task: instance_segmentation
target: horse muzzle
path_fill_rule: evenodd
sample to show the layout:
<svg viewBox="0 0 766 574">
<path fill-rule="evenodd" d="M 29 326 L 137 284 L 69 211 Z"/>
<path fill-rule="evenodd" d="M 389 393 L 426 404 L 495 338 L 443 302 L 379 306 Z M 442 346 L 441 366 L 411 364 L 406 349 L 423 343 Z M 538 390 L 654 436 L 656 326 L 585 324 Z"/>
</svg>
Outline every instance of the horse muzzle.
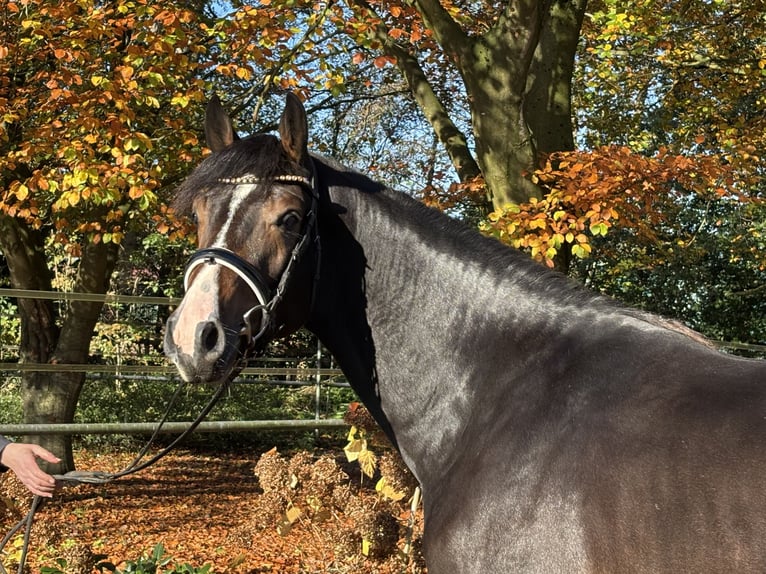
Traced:
<svg viewBox="0 0 766 574">
<path fill-rule="evenodd" d="M 243 359 L 256 348 L 258 342 L 268 330 L 271 323 L 270 304 L 272 300 L 271 291 L 262 276 L 251 266 L 232 252 L 221 248 L 202 249 L 194 254 L 187 265 L 184 281 L 186 292 L 184 299 L 167 321 L 165 339 L 165 353 L 176 365 L 183 379 L 189 382 L 214 382 L 233 377 Z M 246 284 L 255 296 L 257 303 L 237 316 L 231 312 L 224 317 L 223 312 L 230 304 L 223 304 L 219 287 L 221 268 L 231 269 Z M 192 282 L 191 278 L 193 270 L 197 270 Z"/>
<path fill-rule="evenodd" d="M 178 325 L 183 323 L 180 316 L 175 313 L 168 319 L 164 341 L 165 354 L 174 362 L 182 378 L 187 382 L 218 382 L 229 377 L 235 369 L 236 356 L 227 357 L 228 350 L 232 345 L 227 340 L 227 330 L 219 319 L 211 319 L 200 321 L 194 326 L 192 338 L 181 341 L 177 340 L 179 330 Z"/>
</svg>

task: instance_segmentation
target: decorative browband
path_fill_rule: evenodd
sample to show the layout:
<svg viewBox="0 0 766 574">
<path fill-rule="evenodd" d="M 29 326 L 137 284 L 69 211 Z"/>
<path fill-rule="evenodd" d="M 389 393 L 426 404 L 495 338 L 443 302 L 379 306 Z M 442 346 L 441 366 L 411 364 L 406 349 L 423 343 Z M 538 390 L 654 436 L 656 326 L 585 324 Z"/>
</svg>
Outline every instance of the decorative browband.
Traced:
<svg viewBox="0 0 766 574">
<path fill-rule="evenodd" d="M 296 183 L 304 185 L 310 188 L 313 188 L 312 181 L 308 178 L 298 175 L 281 175 L 270 178 L 263 178 L 250 174 L 234 178 L 221 178 L 217 179 L 218 182 L 227 184 L 240 185 L 256 184 L 268 181 L 287 183 Z"/>
</svg>

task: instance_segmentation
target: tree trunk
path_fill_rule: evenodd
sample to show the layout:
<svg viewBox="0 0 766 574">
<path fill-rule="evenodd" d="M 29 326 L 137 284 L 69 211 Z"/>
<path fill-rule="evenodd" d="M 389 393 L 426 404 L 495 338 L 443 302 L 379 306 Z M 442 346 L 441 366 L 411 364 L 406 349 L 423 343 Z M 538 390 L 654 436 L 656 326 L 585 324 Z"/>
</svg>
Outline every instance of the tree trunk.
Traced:
<svg viewBox="0 0 766 574">
<path fill-rule="evenodd" d="M 0 249 L 6 257 L 10 272 L 11 283 L 15 288 L 33 290 L 51 290 L 51 278 L 44 251 L 44 235 L 38 230 L 32 229 L 19 220 L 0 214 Z M 52 301 L 39 299 L 18 299 L 21 326 L 20 361 L 26 363 L 36 363 L 47 362 L 55 346 L 58 336 L 55 308 Z"/>
<path fill-rule="evenodd" d="M 22 330 L 20 360 L 25 363 L 40 364 L 62 364 L 62 371 L 23 373 L 21 390 L 25 423 L 68 423 L 72 421 L 84 380 L 84 373 L 68 372 L 63 365 L 87 363 L 93 329 L 104 304 L 78 301 L 69 304 L 60 329 L 56 324 L 55 306 L 48 300 L 19 299 Z M 21 289 L 51 290 L 50 274 L 44 254 L 43 234 L 29 228 L 20 221 L 6 216 L 0 216 L 0 248 L 6 256 L 10 270 L 12 286 Z M 116 261 L 117 248 L 114 244 L 91 243 L 84 245 L 74 291 L 88 293 L 105 293 Z M 62 459 L 61 463 L 46 466 L 49 472 L 63 473 L 74 469 L 70 436 L 31 435 L 24 439 L 44 446 Z"/>
<path fill-rule="evenodd" d="M 554 2 L 541 32 L 540 38 L 528 76 L 524 111 L 537 151 L 546 154 L 559 151 L 574 150 L 574 140 L 571 108 L 571 87 L 574 70 L 574 60 L 587 0 L 573 0 L 569 2 Z M 567 274 L 572 259 L 571 244 L 564 243 L 554 260 L 555 268 Z"/>
<path fill-rule="evenodd" d="M 571 113 L 571 86 L 574 69 L 574 60 L 587 1 L 583 0 L 572 0 L 568 2 L 554 2 L 544 23 L 537 48 L 528 74 L 524 110 L 526 119 L 538 151 L 544 153 L 574 150 L 573 127 Z"/>
<path fill-rule="evenodd" d="M 536 150 L 524 113 L 524 101 L 528 72 L 536 50 L 544 18 L 547 14 L 547 3 L 536 0 L 517 0 L 509 2 L 492 27 L 480 36 L 468 35 L 452 18 L 438 0 L 416 0 L 416 5 L 426 24 L 446 53 L 455 64 L 463 79 L 468 96 L 476 149 L 476 157 L 488 189 L 489 198 L 496 209 L 501 209 L 510 203 L 522 203 L 533 197 L 541 197 L 541 190 L 528 179 L 529 174 L 536 166 Z"/>
<path fill-rule="evenodd" d="M 456 126 L 435 94 L 422 67 L 414 55 L 392 39 L 384 25 L 377 27 L 375 32 L 386 53 L 394 57 L 414 96 L 448 153 L 461 180 L 466 181 L 482 174 L 487 186 L 489 203 L 496 209 L 502 209 L 510 203 L 525 203 L 532 197 L 541 198 L 544 191 L 530 180 L 529 174 L 538 167 L 538 153 L 573 148 L 570 94 L 575 52 L 587 0 L 558 1 L 522 0 L 509 1 L 493 26 L 481 35 L 467 34 L 438 0 L 415 0 L 414 4 L 427 27 L 462 76 L 469 102 L 475 146 L 475 160 L 466 138 Z M 367 0 L 355 0 L 354 4 L 373 20 L 380 20 Z"/>
</svg>

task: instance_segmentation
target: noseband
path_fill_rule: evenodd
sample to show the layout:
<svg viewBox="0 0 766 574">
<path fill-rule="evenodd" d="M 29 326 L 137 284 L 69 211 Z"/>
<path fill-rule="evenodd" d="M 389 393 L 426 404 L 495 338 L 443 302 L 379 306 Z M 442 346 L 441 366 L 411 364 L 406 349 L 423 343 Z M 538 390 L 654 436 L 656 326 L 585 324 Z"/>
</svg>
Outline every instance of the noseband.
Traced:
<svg viewBox="0 0 766 574">
<path fill-rule="evenodd" d="M 252 185 L 266 182 L 273 183 L 288 183 L 300 186 L 311 194 L 311 205 L 306 215 L 304 233 L 294 247 L 276 288 L 272 290 L 263 274 L 247 261 L 227 248 L 213 247 L 197 250 L 188 260 L 184 274 L 184 291 L 188 290 L 192 271 L 203 264 L 216 264 L 225 267 L 233 272 L 245 282 L 255 296 L 258 303 L 243 314 L 243 327 L 239 334 L 247 340 L 246 351 L 252 350 L 260 338 L 273 326 L 274 312 L 280 302 L 295 267 L 313 240 L 319 250 L 319 236 L 316 222 L 318 203 L 318 193 L 314 180 L 298 175 L 283 175 L 265 179 L 250 174 L 235 178 L 221 178 L 216 181 L 220 183 L 236 185 Z M 261 315 L 260 328 L 254 334 L 252 326 L 252 318 L 258 311 Z M 317 256 L 317 269 L 314 274 L 314 292 L 312 292 L 312 304 L 318 279 L 319 256 Z"/>
</svg>

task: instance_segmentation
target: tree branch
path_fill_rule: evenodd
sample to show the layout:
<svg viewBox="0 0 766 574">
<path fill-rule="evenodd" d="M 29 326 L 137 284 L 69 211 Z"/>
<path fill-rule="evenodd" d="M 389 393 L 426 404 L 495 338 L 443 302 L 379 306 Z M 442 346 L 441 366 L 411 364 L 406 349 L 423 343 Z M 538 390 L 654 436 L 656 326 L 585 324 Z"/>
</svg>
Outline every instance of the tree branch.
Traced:
<svg viewBox="0 0 766 574">
<path fill-rule="evenodd" d="M 470 53 L 470 47 L 473 41 L 455 21 L 444 8 L 439 0 L 408 0 L 415 7 L 423 19 L 426 27 L 432 31 L 436 40 L 451 60 L 460 68 L 461 63 Z"/>
<path fill-rule="evenodd" d="M 384 52 L 395 59 L 397 66 L 407 82 L 414 97 L 436 134 L 438 139 L 444 146 L 461 181 L 469 181 L 481 175 L 481 171 L 468 146 L 467 139 L 450 118 L 449 114 L 433 89 L 416 57 L 392 39 L 385 25 L 381 24 L 375 28 L 375 38 L 381 42 Z M 379 21 L 379 16 L 366 0 L 355 0 L 354 4 L 369 17 Z"/>
</svg>

